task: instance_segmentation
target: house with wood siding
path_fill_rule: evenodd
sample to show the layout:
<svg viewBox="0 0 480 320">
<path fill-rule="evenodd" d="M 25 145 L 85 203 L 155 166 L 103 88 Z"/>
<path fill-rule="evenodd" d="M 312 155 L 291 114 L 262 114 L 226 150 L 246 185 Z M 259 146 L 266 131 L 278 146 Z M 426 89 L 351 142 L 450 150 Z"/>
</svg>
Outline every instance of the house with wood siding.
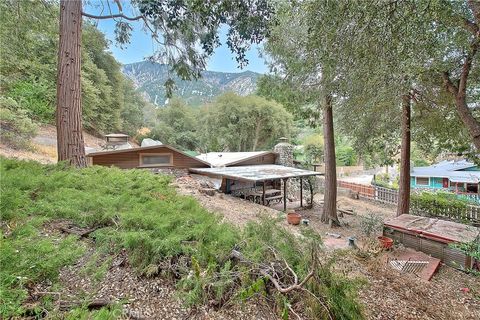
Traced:
<svg viewBox="0 0 480 320">
<path fill-rule="evenodd" d="M 146 168 L 176 168 L 181 169 L 210 167 L 210 164 L 204 161 L 168 145 L 157 145 L 153 146 L 126 149 L 95 152 L 87 154 L 90 165 L 114 166 L 123 169 Z"/>
</svg>

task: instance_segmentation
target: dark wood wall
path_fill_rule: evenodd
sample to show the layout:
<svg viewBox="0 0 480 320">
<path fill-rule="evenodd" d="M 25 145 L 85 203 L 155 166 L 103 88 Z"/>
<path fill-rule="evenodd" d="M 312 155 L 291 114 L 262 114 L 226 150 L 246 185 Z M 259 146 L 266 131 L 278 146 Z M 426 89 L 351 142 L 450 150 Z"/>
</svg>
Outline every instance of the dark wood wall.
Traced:
<svg viewBox="0 0 480 320">
<path fill-rule="evenodd" d="M 247 159 L 243 161 L 236 163 L 230 166 L 243 166 L 252 165 L 271 164 L 275 164 L 276 156 L 274 153 L 267 153 L 269 154 L 261 155 L 257 156 L 253 158 Z"/>
<path fill-rule="evenodd" d="M 160 168 L 183 168 L 204 167 L 208 167 L 207 165 L 193 158 L 168 148 L 159 146 L 160 147 L 144 150 L 135 150 L 120 152 L 116 152 L 91 156 L 92 162 L 93 165 L 114 166 L 124 169 L 130 169 L 140 167 L 140 153 L 144 154 L 151 153 L 168 153 L 172 154 L 172 158 L 173 166 L 157 166 Z"/>
</svg>

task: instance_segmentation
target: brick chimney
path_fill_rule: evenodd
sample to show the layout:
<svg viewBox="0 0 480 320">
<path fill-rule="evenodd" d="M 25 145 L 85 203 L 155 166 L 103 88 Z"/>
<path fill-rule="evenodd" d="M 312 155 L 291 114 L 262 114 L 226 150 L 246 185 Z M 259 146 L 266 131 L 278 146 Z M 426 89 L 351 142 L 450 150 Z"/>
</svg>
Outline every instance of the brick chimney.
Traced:
<svg viewBox="0 0 480 320">
<path fill-rule="evenodd" d="M 284 137 L 283 137 L 279 139 L 279 143 L 274 146 L 274 152 L 277 153 L 276 164 L 285 166 L 290 167 L 294 167 L 293 158 L 294 160 L 293 153 L 293 145 L 292 145 L 288 143 L 288 139 Z"/>
</svg>

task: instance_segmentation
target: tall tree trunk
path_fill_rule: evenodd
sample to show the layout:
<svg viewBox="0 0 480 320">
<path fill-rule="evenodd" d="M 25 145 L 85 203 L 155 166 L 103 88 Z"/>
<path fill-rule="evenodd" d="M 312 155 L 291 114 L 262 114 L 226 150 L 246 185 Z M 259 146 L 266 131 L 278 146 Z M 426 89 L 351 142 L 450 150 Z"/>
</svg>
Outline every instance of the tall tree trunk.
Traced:
<svg viewBox="0 0 480 320">
<path fill-rule="evenodd" d="M 402 134 L 401 151 L 400 170 L 399 191 L 397 209 L 397 216 L 409 213 L 410 201 L 410 160 L 411 138 L 411 95 L 404 95 L 402 98 L 402 113 L 401 128 Z"/>
<path fill-rule="evenodd" d="M 73 165 L 77 167 L 84 167 L 88 164 L 86 160 L 82 128 L 81 82 L 81 58 L 82 0 L 60 0 L 60 7 L 59 40 L 58 63 L 57 90 L 56 125 L 57 125 L 57 149 L 59 161 L 68 161 Z"/>
<path fill-rule="evenodd" d="M 337 215 L 336 200 L 337 202 L 337 190 L 336 167 L 335 149 L 334 134 L 333 121 L 332 98 L 330 94 L 325 97 L 324 116 L 324 122 L 323 126 L 324 130 L 324 148 L 325 170 L 325 187 L 324 200 L 323 213 L 321 218 L 322 222 L 329 223 L 332 225 L 340 225 Z"/>
<path fill-rule="evenodd" d="M 260 134 L 262 122 L 260 121 L 256 123 L 255 131 L 255 135 L 254 137 L 252 151 L 256 151 L 256 147 L 257 149 Z"/>
</svg>

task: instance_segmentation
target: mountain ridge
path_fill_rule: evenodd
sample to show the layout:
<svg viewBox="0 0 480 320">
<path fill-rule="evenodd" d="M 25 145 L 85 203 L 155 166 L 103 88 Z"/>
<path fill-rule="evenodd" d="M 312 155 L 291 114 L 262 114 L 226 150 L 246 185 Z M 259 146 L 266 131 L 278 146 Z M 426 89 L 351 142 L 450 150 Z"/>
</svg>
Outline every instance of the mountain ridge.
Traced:
<svg viewBox="0 0 480 320">
<path fill-rule="evenodd" d="M 168 65 L 147 61 L 142 61 L 123 65 L 122 71 L 126 76 L 132 80 L 136 88 L 147 100 L 156 105 L 160 106 L 165 105 L 168 101 L 164 85 L 165 81 L 170 77 L 175 81 L 176 89 L 172 96 L 181 98 L 191 105 L 199 105 L 210 102 L 217 96 L 228 91 L 232 91 L 243 96 L 255 93 L 257 81 L 262 74 L 247 70 L 242 72 L 236 73 L 213 71 L 202 71 L 202 77 L 197 80 L 187 81 L 180 79 L 177 75 L 170 73 Z"/>
</svg>

